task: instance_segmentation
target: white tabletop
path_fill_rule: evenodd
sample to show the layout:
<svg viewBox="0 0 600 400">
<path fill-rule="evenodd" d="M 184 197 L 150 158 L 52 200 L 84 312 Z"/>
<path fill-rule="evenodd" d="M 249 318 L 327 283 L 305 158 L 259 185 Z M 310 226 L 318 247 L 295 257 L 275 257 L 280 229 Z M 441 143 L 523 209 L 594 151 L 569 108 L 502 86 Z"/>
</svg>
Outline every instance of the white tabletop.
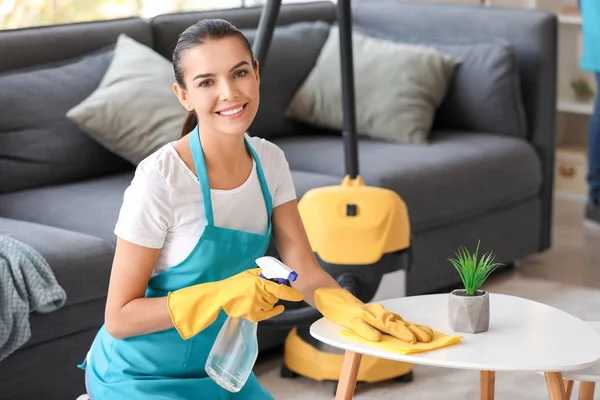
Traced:
<svg viewBox="0 0 600 400">
<path fill-rule="evenodd" d="M 600 333 L 587 323 L 569 314 L 549 306 L 522 298 L 500 294 L 490 293 L 490 326 L 487 332 L 475 334 L 456 333 L 450 329 L 448 319 L 448 294 L 442 294 L 408 297 L 378 302 L 387 309 L 397 313 L 406 320 L 426 325 L 442 333 L 463 335 L 461 343 L 429 352 L 405 355 L 388 351 L 344 337 L 339 332 L 342 327 L 323 318 L 314 323 L 310 329 L 311 335 L 320 341 L 335 347 L 377 357 L 417 364 L 453 368 L 498 371 L 541 371 L 546 372 L 569 371 L 585 368 L 600 359 Z"/>
</svg>

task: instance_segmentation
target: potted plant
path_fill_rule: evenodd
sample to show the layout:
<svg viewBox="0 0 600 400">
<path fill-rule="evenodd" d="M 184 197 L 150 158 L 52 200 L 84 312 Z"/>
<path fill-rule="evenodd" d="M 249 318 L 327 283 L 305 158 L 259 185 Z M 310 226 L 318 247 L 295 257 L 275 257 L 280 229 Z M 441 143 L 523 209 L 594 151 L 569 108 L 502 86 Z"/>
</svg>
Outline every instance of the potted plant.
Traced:
<svg viewBox="0 0 600 400">
<path fill-rule="evenodd" d="M 479 241 L 475 253 L 471 254 L 462 246 L 456 254 L 456 258 L 450 258 L 449 260 L 458 272 L 465 289 L 457 289 L 452 291 L 449 296 L 449 321 L 451 329 L 457 332 L 468 333 L 478 333 L 487 331 L 489 327 L 490 312 L 489 303 L 489 293 L 481 288 L 483 284 L 493 271 L 502 264 L 494 262 L 495 256 L 490 252 L 479 257 Z"/>
<path fill-rule="evenodd" d="M 574 93 L 577 100 L 584 101 L 589 101 L 593 98 L 595 94 L 589 83 L 584 79 L 579 78 L 575 79 L 571 82 L 571 87 Z"/>
</svg>

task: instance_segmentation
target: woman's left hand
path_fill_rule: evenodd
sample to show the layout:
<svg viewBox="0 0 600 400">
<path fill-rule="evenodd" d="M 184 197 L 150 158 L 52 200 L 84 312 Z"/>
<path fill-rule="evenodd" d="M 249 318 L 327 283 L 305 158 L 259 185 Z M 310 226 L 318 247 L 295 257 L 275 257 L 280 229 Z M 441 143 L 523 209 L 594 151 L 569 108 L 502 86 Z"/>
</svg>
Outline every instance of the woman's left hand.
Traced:
<svg viewBox="0 0 600 400">
<path fill-rule="evenodd" d="M 433 330 L 427 326 L 415 324 L 404 320 L 399 315 L 386 310 L 381 304 L 365 304 L 346 290 L 342 288 L 323 287 L 316 290 L 314 296 L 316 307 L 326 318 L 352 331 L 367 340 L 377 342 L 381 340 L 382 332 L 412 344 L 419 342 L 428 343 L 433 339 Z"/>
</svg>

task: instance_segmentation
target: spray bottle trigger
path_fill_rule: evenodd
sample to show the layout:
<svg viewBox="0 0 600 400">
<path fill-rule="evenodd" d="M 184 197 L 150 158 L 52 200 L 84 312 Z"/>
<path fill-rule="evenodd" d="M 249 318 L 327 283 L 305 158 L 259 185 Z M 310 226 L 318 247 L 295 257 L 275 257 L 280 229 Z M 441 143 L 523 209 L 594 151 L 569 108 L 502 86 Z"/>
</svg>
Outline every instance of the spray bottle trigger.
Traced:
<svg viewBox="0 0 600 400">
<path fill-rule="evenodd" d="M 282 278 L 269 278 L 264 275 L 261 272 L 260 277 L 261 277 L 272 282 L 285 285 L 288 286 L 290 286 L 290 282 L 288 279 Z"/>
</svg>

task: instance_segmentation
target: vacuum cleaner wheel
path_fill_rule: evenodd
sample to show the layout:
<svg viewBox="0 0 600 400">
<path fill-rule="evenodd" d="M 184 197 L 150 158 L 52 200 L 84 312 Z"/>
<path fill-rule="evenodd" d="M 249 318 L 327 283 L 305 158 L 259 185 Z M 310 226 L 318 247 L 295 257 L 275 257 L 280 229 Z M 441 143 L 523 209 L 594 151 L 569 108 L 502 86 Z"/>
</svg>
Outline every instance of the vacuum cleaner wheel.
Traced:
<svg viewBox="0 0 600 400">
<path fill-rule="evenodd" d="M 282 363 L 281 369 L 280 372 L 280 376 L 283 378 L 287 378 L 294 379 L 298 377 L 299 375 L 293 371 L 288 368 L 285 364 L 286 363 Z"/>
<path fill-rule="evenodd" d="M 410 371 L 410 372 L 404 375 L 394 378 L 393 379 L 394 381 L 402 383 L 408 383 L 412 382 L 414 377 L 413 375 L 413 371 Z"/>
</svg>

